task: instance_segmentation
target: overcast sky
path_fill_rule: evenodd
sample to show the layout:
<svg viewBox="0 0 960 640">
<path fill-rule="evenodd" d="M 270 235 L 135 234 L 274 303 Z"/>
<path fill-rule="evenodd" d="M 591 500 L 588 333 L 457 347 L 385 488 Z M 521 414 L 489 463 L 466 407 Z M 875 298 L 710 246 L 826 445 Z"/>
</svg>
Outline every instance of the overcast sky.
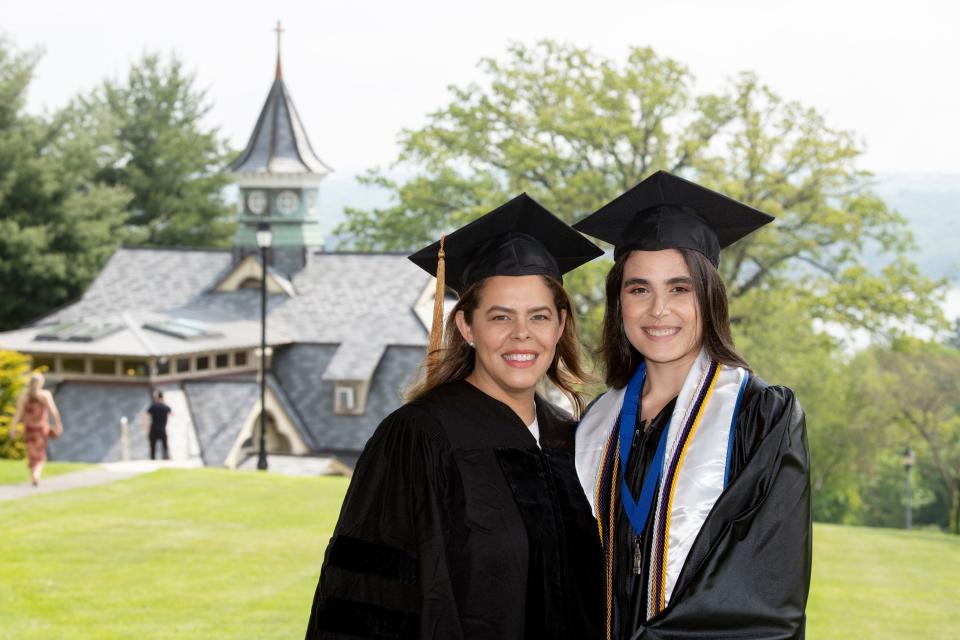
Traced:
<svg viewBox="0 0 960 640">
<path fill-rule="evenodd" d="M 862 167 L 877 171 L 960 173 L 957 115 L 960 111 L 960 43 L 957 2 L 904 2 L 833 0 L 778 2 L 774 0 L 635 0 L 631 2 L 544 0 L 452 0 L 271 2 L 174 0 L 158 3 L 103 1 L 0 0 L 0 32 L 20 48 L 40 46 L 45 52 L 30 90 L 29 107 L 33 112 L 60 107 L 77 92 L 88 90 L 104 77 L 121 75 L 144 51 L 177 52 L 195 71 L 215 104 L 211 117 L 237 148 L 244 146 L 272 80 L 275 51 L 274 25 L 279 18 L 286 29 L 283 41 L 284 75 L 317 153 L 342 175 L 389 163 L 395 156 L 395 137 L 400 128 L 420 126 L 426 113 L 448 102 L 447 86 L 478 78 L 477 61 L 484 56 L 501 56 L 510 41 L 532 42 L 547 37 L 574 43 L 621 60 L 630 46 L 646 45 L 689 66 L 702 89 L 715 89 L 741 70 L 752 70 L 782 95 L 823 111 L 832 126 L 854 130 L 868 145 Z"/>
</svg>

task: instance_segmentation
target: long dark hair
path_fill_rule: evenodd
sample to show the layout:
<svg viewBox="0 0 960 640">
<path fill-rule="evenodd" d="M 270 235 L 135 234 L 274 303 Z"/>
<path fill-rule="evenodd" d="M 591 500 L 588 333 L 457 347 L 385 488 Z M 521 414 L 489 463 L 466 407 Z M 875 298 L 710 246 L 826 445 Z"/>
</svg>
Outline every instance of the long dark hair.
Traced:
<svg viewBox="0 0 960 640">
<path fill-rule="evenodd" d="M 443 384 L 464 379 L 473 371 L 475 364 L 475 351 L 463 338 L 456 325 L 457 311 L 463 311 L 468 324 L 472 322 L 474 312 L 479 306 L 481 294 L 486 278 L 466 289 L 449 315 L 445 325 L 445 337 L 435 369 L 428 378 L 426 368 L 426 358 L 420 366 L 420 374 L 417 380 L 405 393 L 405 401 L 410 402 L 425 395 L 434 388 Z M 587 379 L 581 361 L 582 349 L 577 336 L 574 312 L 570 298 L 560 282 L 548 276 L 541 276 L 552 294 L 558 313 L 565 312 L 565 326 L 555 350 L 553 359 L 546 373 L 548 379 L 570 400 L 577 418 L 583 412 L 586 402 L 575 386 Z"/>
<path fill-rule="evenodd" d="M 702 332 L 702 346 L 711 358 L 725 365 L 749 369 L 749 365 L 735 350 L 730 324 L 726 289 L 720 274 L 707 257 L 697 251 L 679 248 L 690 272 L 700 313 Z M 626 252 L 617 258 L 607 277 L 606 284 L 606 303 L 601 343 L 598 353 L 604 362 L 607 386 L 614 388 L 623 388 L 644 358 L 628 340 L 623 325 L 620 295 L 626 261 L 632 252 Z"/>
</svg>

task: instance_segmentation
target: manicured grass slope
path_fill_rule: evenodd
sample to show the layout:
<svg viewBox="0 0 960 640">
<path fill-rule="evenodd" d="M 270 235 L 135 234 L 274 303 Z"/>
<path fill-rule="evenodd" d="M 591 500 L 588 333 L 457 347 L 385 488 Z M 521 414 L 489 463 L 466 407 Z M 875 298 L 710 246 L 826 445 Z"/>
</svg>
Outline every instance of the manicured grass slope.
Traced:
<svg viewBox="0 0 960 640">
<path fill-rule="evenodd" d="M 815 525 L 813 579 L 808 609 L 809 629 L 808 638 L 829 640 L 918 639 L 960 639 L 960 537 L 925 531 L 905 531 L 824 525 Z"/>
<path fill-rule="evenodd" d="M 12 484 L 30 482 L 30 476 L 26 460 L 0 460 L 0 484 Z M 49 462 L 44 465 L 41 479 L 52 477 L 75 471 L 91 468 L 91 465 L 81 463 Z"/>
<path fill-rule="evenodd" d="M 343 478 L 302 479 L 218 470 L 159 471 L 105 486 L 38 496 L 0 504 L 4 543 L 0 568 L 0 617 L 5 638 L 299 638 L 304 632 L 326 542 L 332 530 L 347 483 Z"/>
<path fill-rule="evenodd" d="M 308 479 L 204 469 L 161 471 L 114 484 L 0 503 L 4 547 L 0 559 L 0 636 L 15 638 L 302 638 L 323 555 L 347 482 L 338 478 Z M 815 529 L 815 559 L 808 639 L 960 638 L 960 538 L 938 534 L 817 525 Z"/>
</svg>

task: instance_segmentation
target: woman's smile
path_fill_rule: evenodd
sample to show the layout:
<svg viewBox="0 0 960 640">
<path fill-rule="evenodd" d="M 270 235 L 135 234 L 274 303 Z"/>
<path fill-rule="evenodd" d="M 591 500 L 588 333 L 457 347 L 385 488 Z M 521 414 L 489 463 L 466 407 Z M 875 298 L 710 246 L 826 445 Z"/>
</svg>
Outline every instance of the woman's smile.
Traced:
<svg viewBox="0 0 960 640">
<path fill-rule="evenodd" d="M 517 368 L 527 368 L 533 366 L 538 357 L 537 352 L 526 350 L 514 350 L 504 354 L 502 356 L 509 366 Z"/>
<path fill-rule="evenodd" d="M 675 336 L 680 332 L 680 327 L 643 327 L 643 331 L 653 340 L 666 340 Z"/>
</svg>

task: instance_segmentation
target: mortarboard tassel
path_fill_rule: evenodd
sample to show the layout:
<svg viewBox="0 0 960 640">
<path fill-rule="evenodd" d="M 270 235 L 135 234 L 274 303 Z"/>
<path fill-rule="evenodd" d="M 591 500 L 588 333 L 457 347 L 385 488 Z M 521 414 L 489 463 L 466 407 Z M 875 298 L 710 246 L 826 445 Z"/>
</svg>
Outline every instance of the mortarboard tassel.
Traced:
<svg viewBox="0 0 960 640">
<path fill-rule="evenodd" d="M 441 235 L 438 255 L 435 296 L 432 323 L 428 348 L 427 371 L 428 382 L 434 376 L 436 367 L 439 361 L 443 335 L 444 306 L 445 290 L 445 253 L 444 249 L 445 235 Z"/>
</svg>

